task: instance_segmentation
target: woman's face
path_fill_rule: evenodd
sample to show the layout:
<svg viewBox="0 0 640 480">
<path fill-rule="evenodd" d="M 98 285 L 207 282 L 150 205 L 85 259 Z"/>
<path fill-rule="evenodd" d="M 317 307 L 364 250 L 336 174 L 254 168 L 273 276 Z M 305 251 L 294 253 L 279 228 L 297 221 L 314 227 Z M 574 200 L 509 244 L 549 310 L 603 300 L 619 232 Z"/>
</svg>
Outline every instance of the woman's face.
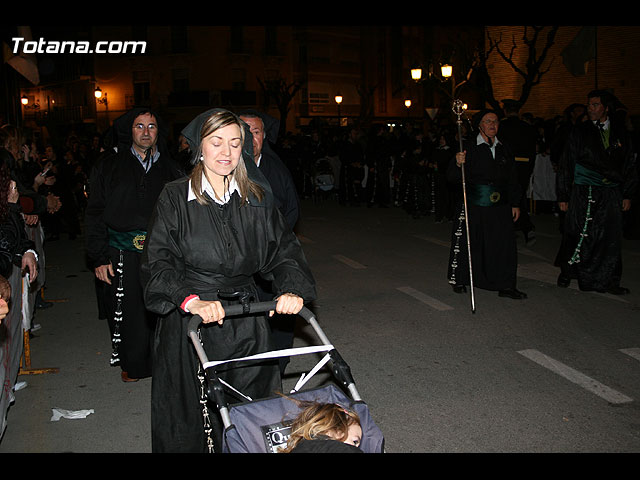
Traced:
<svg viewBox="0 0 640 480">
<path fill-rule="evenodd" d="M 236 124 L 230 124 L 215 131 L 203 139 L 202 146 L 203 163 L 208 174 L 212 173 L 219 176 L 229 175 L 237 166 L 242 154 L 242 144 L 240 127 Z"/>
</svg>

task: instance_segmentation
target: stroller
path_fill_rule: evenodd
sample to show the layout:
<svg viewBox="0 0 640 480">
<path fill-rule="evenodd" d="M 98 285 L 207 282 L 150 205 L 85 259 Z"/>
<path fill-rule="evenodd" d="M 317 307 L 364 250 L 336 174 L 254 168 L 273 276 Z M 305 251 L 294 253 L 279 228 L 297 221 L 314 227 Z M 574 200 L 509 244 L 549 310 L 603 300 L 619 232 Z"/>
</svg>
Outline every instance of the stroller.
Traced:
<svg viewBox="0 0 640 480">
<path fill-rule="evenodd" d="M 293 390 L 288 396 L 299 400 L 338 404 L 353 410 L 359 415 L 362 429 L 362 438 L 360 448 L 364 453 L 383 453 L 384 441 L 382 433 L 373 421 L 366 404 L 362 400 L 355 386 L 349 367 L 326 337 L 310 309 L 304 308 L 299 314 L 314 330 L 322 344 L 317 346 L 295 348 L 264 353 L 242 358 L 209 362 L 198 335 L 198 328 L 203 319 L 195 314 L 188 323 L 188 335 L 192 341 L 204 372 L 208 400 L 215 403 L 224 427 L 222 453 L 276 453 L 286 446 L 292 422 L 300 411 L 300 407 L 288 398 L 276 396 L 229 405 L 225 398 L 224 387 L 234 389 L 217 376 L 215 366 L 226 363 L 325 352 L 325 356 L 318 363 L 307 375 L 303 374 Z M 226 317 L 242 314 L 265 312 L 275 309 L 276 301 L 247 303 L 225 306 Z M 333 384 L 304 391 L 298 391 L 316 372 L 323 368 L 328 363 L 333 375 L 345 391 Z"/>
<path fill-rule="evenodd" d="M 335 183 L 334 172 L 328 158 L 319 158 L 314 165 L 313 184 L 313 194 L 316 201 L 320 199 L 324 200 L 334 191 Z"/>
</svg>

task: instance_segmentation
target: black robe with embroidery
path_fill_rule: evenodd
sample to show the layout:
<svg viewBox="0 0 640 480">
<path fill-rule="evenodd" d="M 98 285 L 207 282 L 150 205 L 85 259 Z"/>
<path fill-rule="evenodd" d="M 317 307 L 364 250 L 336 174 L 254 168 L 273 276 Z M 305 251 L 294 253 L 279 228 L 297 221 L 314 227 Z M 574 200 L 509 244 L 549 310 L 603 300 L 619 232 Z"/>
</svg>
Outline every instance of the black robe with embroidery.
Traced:
<svg viewBox="0 0 640 480">
<path fill-rule="evenodd" d="M 578 124 L 572 129 L 560 159 L 556 180 L 557 184 L 557 198 L 559 202 L 568 202 L 569 206 L 563 225 L 563 238 L 555 263 L 566 277 L 577 279 L 580 290 L 605 292 L 611 288 L 619 287 L 622 273 L 622 199 L 633 199 L 638 182 L 632 143 L 623 125 L 612 122 L 609 137 L 609 148 L 605 148 L 598 129 L 590 120 Z M 577 179 L 575 174 L 577 165 L 586 169 L 592 177 L 602 180 L 588 181 Z"/>
<path fill-rule="evenodd" d="M 219 292 L 244 292 L 257 299 L 257 291 L 253 277 L 257 272 L 271 281 L 276 295 L 291 291 L 302 297 L 306 303 L 315 299 L 315 283 L 298 240 L 276 207 L 270 193 L 260 202 L 252 196 L 249 203 L 242 205 L 238 193 L 233 193 L 227 205 L 220 205 L 212 201 L 207 205 L 200 205 L 196 200 L 188 201 L 189 180 L 178 180 L 167 185 L 158 200 L 154 216 L 151 222 L 144 253 L 143 273 L 146 280 L 145 297 L 147 307 L 160 315 L 155 337 L 152 394 L 152 443 L 154 452 L 203 452 L 206 447 L 200 389 L 197 375 L 199 364 L 192 342 L 187 336 L 188 315 L 179 307 L 187 296 L 197 294 L 204 300 L 219 300 L 226 306 L 230 301 L 219 297 Z M 266 315 L 244 317 L 226 318 L 223 325 L 201 325 L 202 342 L 209 360 L 221 360 L 246 356 L 273 349 Z M 282 387 L 277 362 L 256 364 L 233 364 L 236 368 L 225 367 L 218 371 L 221 378 L 243 393 L 255 399 L 272 395 Z M 214 428 L 215 443 L 219 449 L 221 428 Z M 210 407 L 210 420 L 215 424 L 219 413 Z"/>
<path fill-rule="evenodd" d="M 502 192 L 500 201 L 490 206 L 482 206 L 475 204 L 471 194 L 467 194 L 468 217 L 474 286 L 489 290 L 502 290 L 516 287 L 517 251 L 512 214 L 512 207 L 518 207 L 521 196 L 514 159 L 508 147 L 501 143 L 497 144 L 494 159 L 487 143 L 476 145 L 476 137 L 466 143 L 465 184 L 469 193 L 475 185 L 492 185 Z M 464 208 L 461 184 L 461 169 L 452 161 L 447 172 L 447 177 L 450 182 L 459 184 L 459 196 L 456 209 L 457 215 L 453 222 L 448 277 L 449 283 L 453 285 L 470 285 L 469 264 L 464 216 Z"/>
<path fill-rule="evenodd" d="M 98 280 L 98 302 L 103 301 L 114 348 L 111 361 L 113 366 L 118 366 L 132 378 L 143 378 L 151 375 L 151 345 L 155 324 L 155 316 L 145 309 L 139 272 L 142 244 L 138 250 L 120 250 L 110 245 L 108 229 L 118 232 L 145 231 L 157 199 L 165 183 L 184 176 L 166 149 L 162 135 L 162 124 L 158 116 L 159 130 L 157 146 L 160 156 L 146 172 L 139 160 L 131 151 L 132 139 L 131 129 L 134 119 L 147 109 L 135 108 L 114 121 L 114 129 L 117 133 L 118 152 L 111 155 L 105 154 L 92 171 L 90 181 L 90 194 L 85 212 L 88 264 L 93 268 L 111 263 L 115 273 L 110 285 Z M 123 281 L 123 297 L 118 291 L 120 273 Z M 122 303 L 122 310 L 118 310 L 118 298 Z M 116 316 L 122 321 L 115 321 Z M 122 267 L 118 266 L 122 259 Z"/>
</svg>

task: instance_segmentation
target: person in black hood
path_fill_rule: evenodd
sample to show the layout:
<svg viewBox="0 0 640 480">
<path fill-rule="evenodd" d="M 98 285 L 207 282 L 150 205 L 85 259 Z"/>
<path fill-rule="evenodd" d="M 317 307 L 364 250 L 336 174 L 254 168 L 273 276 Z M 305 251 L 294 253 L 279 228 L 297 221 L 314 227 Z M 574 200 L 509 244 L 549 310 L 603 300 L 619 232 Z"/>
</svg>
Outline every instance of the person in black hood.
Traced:
<svg viewBox="0 0 640 480">
<path fill-rule="evenodd" d="M 222 428 L 216 411 L 209 411 L 202 384 L 202 367 L 187 333 L 188 315 L 198 315 L 202 320 L 199 330 L 202 345 L 209 358 L 219 360 L 237 359 L 274 349 L 266 314 L 251 313 L 225 320 L 225 307 L 241 300 L 258 300 L 254 277 L 258 273 L 271 283 L 277 299 L 275 312 L 285 314 L 297 314 L 305 303 L 316 299 L 315 283 L 299 242 L 277 208 L 268 183 L 253 161 L 251 131 L 234 113 L 214 108 L 196 117 L 182 132 L 190 145 L 194 167 L 188 177 L 167 184 L 157 201 L 143 255 L 142 271 L 146 306 L 159 315 L 155 336 L 151 408 L 152 452 L 192 452 L 221 451 Z M 273 359 L 217 366 L 216 371 L 220 379 L 250 398 L 263 398 L 274 394 L 282 388 L 278 365 Z M 232 391 L 228 401 L 238 401 Z"/>
<path fill-rule="evenodd" d="M 110 364 L 121 367 L 121 377 L 123 381 L 134 381 L 151 375 L 151 343 L 156 318 L 145 309 L 139 274 L 140 260 L 146 234 L 147 224 L 158 197 L 165 184 L 183 175 L 168 153 L 165 140 L 165 130 L 158 115 L 148 108 L 134 108 L 114 121 L 113 126 L 115 153 L 102 157 L 91 173 L 89 197 L 85 213 L 88 261 L 98 279 L 106 284 L 105 304 L 113 348 Z"/>
</svg>

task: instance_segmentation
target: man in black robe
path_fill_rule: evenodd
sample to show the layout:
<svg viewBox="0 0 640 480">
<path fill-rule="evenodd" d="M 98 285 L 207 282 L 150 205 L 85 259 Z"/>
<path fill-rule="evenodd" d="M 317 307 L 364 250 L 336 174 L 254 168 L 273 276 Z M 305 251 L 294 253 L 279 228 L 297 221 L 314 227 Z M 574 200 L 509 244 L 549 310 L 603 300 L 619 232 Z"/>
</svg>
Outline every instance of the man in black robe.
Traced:
<svg viewBox="0 0 640 480">
<path fill-rule="evenodd" d="M 616 122 L 613 113 L 615 99 L 608 91 L 596 90 L 588 94 L 587 114 L 590 120 L 576 124 L 570 134 L 560 159 L 557 175 L 557 195 L 559 208 L 566 213 L 562 242 L 556 263 L 561 269 L 557 284 L 561 287 L 568 287 L 572 278 L 577 278 L 580 290 L 603 292 L 619 295 L 629 293 L 628 289 L 620 286 L 622 270 L 622 214 L 630 209 L 631 200 L 637 188 L 637 173 L 632 142 L 625 126 Z"/>
<path fill-rule="evenodd" d="M 261 173 L 265 176 L 271 187 L 277 207 L 283 215 L 288 226 L 293 230 L 299 218 L 300 206 L 297 192 L 291 173 L 276 153 L 271 149 L 270 144 L 276 144 L 279 123 L 276 119 L 266 114 L 253 110 L 246 110 L 239 113 L 240 118 L 249 126 L 253 140 L 253 158 Z M 295 316 L 275 314 L 269 319 L 276 349 L 284 349 L 293 347 L 295 323 Z M 261 302 L 275 298 L 270 284 L 257 276 L 256 281 Z M 279 360 L 282 375 L 289 361 L 289 357 L 283 357 Z"/>
<path fill-rule="evenodd" d="M 155 321 L 154 317 L 145 307 L 139 274 L 141 254 L 146 236 L 147 224 L 156 201 L 165 183 L 183 176 L 168 152 L 163 137 L 165 133 L 158 117 L 153 111 L 145 108 L 135 108 L 114 121 L 114 131 L 117 137 L 117 152 L 102 158 L 92 171 L 90 182 L 90 194 L 85 214 L 88 260 L 98 280 L 106 283 L 105 301 L 113 349 L 111 365 L 121 367 L 121 377 L 123 381 L 134 381 L 151 375 L 151 345 Z"/>
<path fill-rule="evenodd" d="M 457 154 L 455 162 L 451 162 L 447 174 L 448 180 L 453 183 L 461 184 L 461 164 L 465 165 L 465 184 L 467 195 L 468 218 L 474 286 L 485 289 L 499 292 L 499 296 L 517 299 L 527 298 L 526 294 L 516 289 L 517 253 L 514 224 L 518 217 L 521 196 L 514 159 L 510 149 L 497 138 L 498 118 L 494 112 L 487 110 L 476 115 L 474 124 L 480 132 L 465 142 L 464 151 Z M 464 293 L 470 282 L 470 277 L 467 247 L 464 204 L 460 201 L 457 208 L 459 215 L 453 226 L 448 279 L 456 293 Z"/>
</svg>

